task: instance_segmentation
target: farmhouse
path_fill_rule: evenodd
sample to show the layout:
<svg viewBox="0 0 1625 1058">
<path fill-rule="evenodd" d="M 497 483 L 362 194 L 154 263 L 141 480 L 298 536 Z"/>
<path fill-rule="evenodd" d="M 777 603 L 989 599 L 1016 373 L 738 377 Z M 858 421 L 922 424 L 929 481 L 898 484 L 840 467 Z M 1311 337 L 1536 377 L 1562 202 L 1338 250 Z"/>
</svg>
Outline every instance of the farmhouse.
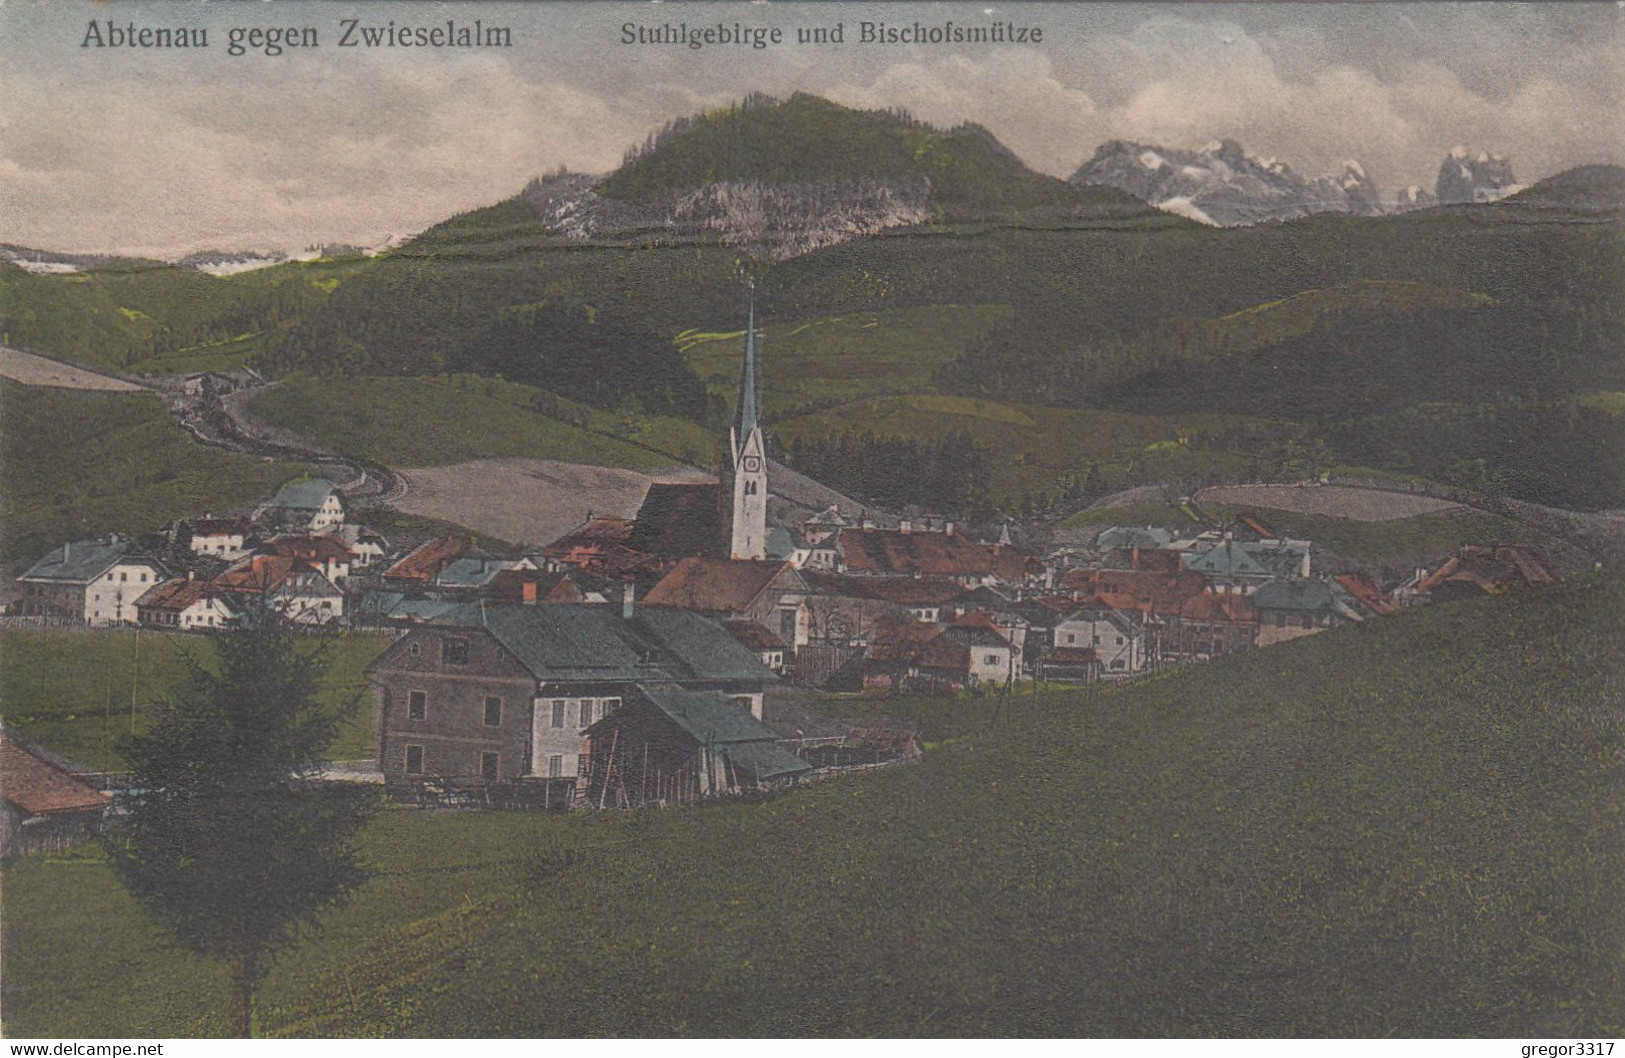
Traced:
<svg viewBox="0 0 1625 1058">
<path fill-rule="evenodd" d="M 21 592 L 17 611 L 23 615 L 54 617 L 98 626 L 138 621 L 137 600 L 162 579 L 158 565 L 133 553 L 130 542 L 116 535 L 101 539 L 67 543 L 35 562 L 17 579 Z"/>
<path fill-rule="evenodd" d="M 1051 645 L 1055 648 L 1084 648 L 1093 650 L 1105 676 L 1114 677 L 1135 675 L 1145 670 L 1154 659 L 1146 627 L 1129 614 L 1115 609 L 1101 600 L 1071 611 L 1054 625 Z"/>
<path fill-rule="evenodd" d="M 377 692 L 375 717 L 380 765 L 387 779 L 423 776 L 487 781 L 532 778 L 574 781 L 579 774 L 583 731 L 622 705 L 639 687 L 669 687 L 721 693 L 743 714 L 761 717 L 763 690 L 777 678 L 720 626 L 691 611 L 632 605 L 467 604 L 406 635 L 368 667 Z"/>
<path fill-rule="evenodd" d="M 336 585 L 342 585 L 349 575 L 354 553 L 342 540 L 332 535 L 319 534 L 299 534 L 274 537 L 255 550 L 259 554 L 285 557 L 316 570 Z"/>
<path fill-rule="evenodd" d="M 229 626 L 237 620 L 238 614 L 218 588 L 210 582 L 191 578 L 169 580 L 152 588 L 136 602 L 141 625 L 157 628 L 186 631 L 214 629 Z"/>
<path fill-rule="evenodd" d="M 218 558 L 229 562 L 238 560 L 248 553 L 247 543 L 252 533 L 251 524 L 245 519 L 236 518 L 222 519 L 206 517 L 183 523 L 182 528 L 188 538 L 188 547 L 196 554 Z"/>
<path fill-rule="evenodd" d="M 214 587 L 233 601 L 234 608 L 240 610 L 256 598 L 296 624 L 325 625 L 339 622 L 345 614 L 345 595 L 313 562 L 284 555 L 255 555 L 220 574 L 212 582 Z"/>
<path fill-rule="evenodd" d="M 1259 613 L 1258 645 L 1262 647 L 1307 635 L 1344 623 L 1354 616 L 1346 609 L 1338 604 L 1329 585 L 1319 580 L 1291 580 L 1266 583 L 1253 594 L 1253 601 Z"/>
<path fill-rule="evenodd" d="M 260 509 L 259 516 L 281 528 L 313 532 L 345 523 L 345 512 L 341 496 L 333 482 L 323 478 L 299 478 L 285 483 L 273 498 Z"/>
<path fill-rule="evenodd" d="M 585 730 L 585 800 L 601 806 L 637 806 L 653 801 L 682 803 L 707 797 L 785 784 L 812 769 L 806 762 L 776 745 L 774 733 L 718 692 L 688 691 L 665 687 L 635 687 L 627 694 L 621 706 Z"/>
<path fill-rule="evenodd" d="M 99 830 L 112 800 L 107 793 L 93 789 L 56 764 L 19 743 L 0 724 L 0 856 L 8 857 L 38 851 L 61 849 L 87 840 Z"/>
</svg>

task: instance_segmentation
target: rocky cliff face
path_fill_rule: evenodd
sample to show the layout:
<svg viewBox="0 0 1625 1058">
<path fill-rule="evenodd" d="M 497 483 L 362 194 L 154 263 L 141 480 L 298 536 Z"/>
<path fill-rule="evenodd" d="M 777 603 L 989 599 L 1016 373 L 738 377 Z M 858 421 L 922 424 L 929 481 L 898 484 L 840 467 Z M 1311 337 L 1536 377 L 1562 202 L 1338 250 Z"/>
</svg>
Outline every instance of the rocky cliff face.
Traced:
<svg viewBox="0 0 1625 1058">
<path fill-rule="evenodd" d="M 1478 203 L 1494 201 L 1521 189 L 1515 180 L 1509 160 L 1484 152 L 1473 155 L 1463 147 L 1457 146 L 1442 162 L 1437 179 L 1435 192 L 1439 203 L 1445 205 Z"/>
<path fill-rule="evenodd" d="M 650 202 L 631 203 L 598 194 L 595 189 L 601 177 L 564 173 L 533 181 L 521 196 L 537 207 L 547 225 L 568 239 L 582 241 L 657 232 L 672 236 L 720 240 L 781 259 L 892 228 L 916 225 L 930 218 L 928 178 L 862 179 L 808 183 L 720 182 L 661 196 Z"/>
<path fill-rule="evenodd" d="M 1107 143 L 1069 179 L 1072 183 L 1111 186 L 1169 211 L 1217 226 L 1243 225 L 1326 212 L 1343 212 L 1367 215 L 1381 212 L 1377 189 L 1358 161 L 1346 161 L 1338 175 L 1306 180 L 1278 159 L 1252 157 L 1234 140 L 1215 141 L 1198 151 L 1168 149 L 1120 140 Z"/>
</svg>

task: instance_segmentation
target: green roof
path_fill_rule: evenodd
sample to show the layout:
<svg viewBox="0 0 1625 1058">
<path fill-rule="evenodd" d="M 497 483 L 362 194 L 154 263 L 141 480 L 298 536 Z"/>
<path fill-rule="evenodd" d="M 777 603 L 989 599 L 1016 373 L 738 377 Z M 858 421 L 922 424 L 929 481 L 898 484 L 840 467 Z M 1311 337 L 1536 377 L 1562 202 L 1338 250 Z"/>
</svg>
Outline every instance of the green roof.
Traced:
<svg viewBox="0 0 1625 1058">
<path fill-rule="evenodd" d="M 279 489 L 270 506 L 281 509 L 312 510 L 320 509 L 326 500 L 336 490 L 332 481 L 322 478 L 302 478 L 287 482 Z"/>
<path fill-rule="evenodd" d="M 775 737 L 767 727 L 755 719 L 747 709 L 732 702 L 725 693 L 714 691 L 689 691 L 674 689 L 645 687 L 643 692 L 650 702 L 699 743 L 709 745 L 765 742 L 771 746 Z"/>
<path fill-rule="evenodd" d="M 1333 608 L 1333 597 L 1329 586 L 1322 581 L 1308 580 L 1282 580 L 1267 583 L 1259 587 L 1253 597 L 1255 605 L 1261 609 L 1319 612 Z"/>
<path fill-rule="evenodd" d="M 750 773 L 759 781 L 778 778 L 810 771 L 812 766 L 795 755 L 770 742 L 753 742 L 725 747 L 723 753 L 735 768 Z"/>
<path fill-rule="evenodd" d="M 70 583 L 89 583 L 125 557 L 131 545 L 128 540 L 112 538 L 103 540 L 75 541 L 51 552 L 34 563 L 17 579 L 35 581 L 43 580 Z"/>
<path fill-rule="evenodd" d="M 684 683 L 717 681 L 768 684 L 777 677 L 721 626 L 692 611 L 643 606 L 630 619 L 622 618 L 619 605 L 469 603 L 446 614 L 434 623 L 485 628 L 539 680 Z"/>
</svg>

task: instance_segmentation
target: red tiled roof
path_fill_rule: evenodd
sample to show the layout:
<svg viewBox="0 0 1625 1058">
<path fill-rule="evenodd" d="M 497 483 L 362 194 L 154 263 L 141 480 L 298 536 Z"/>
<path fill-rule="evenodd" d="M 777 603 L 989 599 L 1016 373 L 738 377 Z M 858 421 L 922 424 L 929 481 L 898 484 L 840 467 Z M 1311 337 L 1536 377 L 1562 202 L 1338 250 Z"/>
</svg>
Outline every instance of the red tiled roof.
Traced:
<svg viewBox="0 0 1625 1058">
<path fill-rule="evenodd" d="M 1098 656 L 1093 648 L 1063 646 L 1052 649 L 1044 659 L 1047 664 L 1065 665 L 1099 664 Z"/>
<path fill-rule="evenodd" d="M 291 557 L 276 555 L 256 555 L 226 570 L 215 577 L 212 583 L 217 589 L 231 591 L 250 591 L 262 594 L 276 589 L 289 579 L 299 564 Z"/>
<path fill-rule="evenodd" d="M 571 603 L 580 602 L 584 596 L 567 572 L 546 572 L 530 569 L 503 569 L 494 574 L 486 586 L 485 595 L 493 601 L 522 603 L 528 601 Z M 534 586 L 531 600 L 526 598 L 527 585 Z"/>
<path fill-rule="evenodd" d="M 1498 592 L 1519 583 L 1548 583 L 1553 579 L 1538 557 L 1528 549 L 1516 546 L 1501 545 L 1497 546 L 1464 546 L 1441 568 L 1418 584 L 1418 591 L 1430 592 L 1449 582 L 1474 584 L 1487 592 Z"/>
<path fill-rule="evenodd" d="M 166 611 L 181 612 L 197 602 L 216 594 L 217 590 L 210 581 L 180 578 L 167 581 L 155 586 L 137 600 L 137 609 L 152 609 Z"/>
<path fill-rule="evenodd" d="M 918 655 L 918 664 L 923 669 L 946 670 L 961 674 L 969 670 L 971 651 L 971 645 L 944 635 L 931 640 L 920 647 Z"/>
<path fill-rule="evenodd" d="M 684 609 L 717 612 L 743 612 L 789 568 L 789 563 L 712 558 L 690 557 L 682 560 L 650 591 L 644 601 L 647 605 L 668 606 Z"/>
<path fill-rule="evenodd" d="M 1188 598 L 1179 611 L 1179 617 L 1187 620 L 1208 622 L 1255 623 L 1258 619 L 1257 608 L 1249 597 L 1227 593 L 1205 593 Z"/>
<path fill-rule="evenodd" d="M 60 768 L 32 754 L 0 733 L 0 796 L 31 815 L 36 815 L 101 808 L 110 803 L 111 798 L 107 793 L 93 789 Z"/>
<path fill-rule="evenodd" d="M 416 581 L 432 583 L 445 565 L 466 553 L 471 545 L 467 537 L 445 536 L 428 541 L 392 565 L 384 574 L 385 579 Z"/>
<path fill-rule="evenodd" d="M 941 606 L 965 596 L 965 589 L 953 581 L 899 577 L 873 577 L 848 575 L 803 569 L 800 574 L 814 593 L 845 598 L 872 599 L 900 606 Z"/>
<path fill-rule="evenodd" d="M 1338 574 L 1335 580 L 1359 602 L 1374 614 L 1382 614 L 1394 611 L 1396 606 L 1390 597 L 1377 585 L 1359 573 Z"/>
<path fill-rule="evenodd" d="M 951 577 L 992 575 L 1006 580 L 1019 581 L 1034 567 L 1032 557 L 1013 548 L 983 544 L 965 537 L 946 533 L 844 528 L 839 531 L 839 542 L 848 571 L 864 574 Z"/>
<path fill-rule="evenodd" d="M 758 624 L 748 621 L 727 621 L 723 626 L 736 640 L 752 651 L 781 650 L 786 648 L 782 639 L 771 631 Z"/>
<path fill-rule="evenodd" d="M 1171 573 L 1143 570 L 1086 570 L 1072 571 L 1062 576 L 1062 586 L 1080 594 L 1090 594 L 1111 599 L 1113 607 L 1166 615 L 1178 615 L 1187 600 L 1206 592 L 1210 582 L 1202 574 L 1185 571 Z"/>
<path fill-rule="evenodd" d="M 921 622 L 901 621 L 883 621 L 876 624 L 866 659 L 873 661 L 916 660 L 923 645 L 941 637 L 942 629 L 935 625 Z"/>
<path fill-rule="evenodd" d="M 544 547 L 543 552 L 546 556 L 580 565 L 589 556 L 598 554 L 615 545 L 623 545 L 631 533 L 633 525 L 631 519 L 609 516 L 600 516 L 587 519 L 583 524 Z"/>
</svg>

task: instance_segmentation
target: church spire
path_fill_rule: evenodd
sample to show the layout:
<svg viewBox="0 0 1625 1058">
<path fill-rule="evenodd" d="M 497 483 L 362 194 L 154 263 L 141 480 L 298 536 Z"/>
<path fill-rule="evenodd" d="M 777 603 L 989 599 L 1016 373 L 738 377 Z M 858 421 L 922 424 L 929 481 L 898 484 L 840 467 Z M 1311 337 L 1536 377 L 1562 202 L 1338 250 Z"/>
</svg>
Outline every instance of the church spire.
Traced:
<svg viewBox="0 0 1625 1058">
<path fill-rule="evenodd" d="M 758 360 L 757 337 L 754 315 L 754 292 L 752 288 L 749 304 L 744 362 L 738 406 L 738 420 L 735 432 L 735 457 L 739 456 L 747 438 L 758 426 Z"/>
</svg>

